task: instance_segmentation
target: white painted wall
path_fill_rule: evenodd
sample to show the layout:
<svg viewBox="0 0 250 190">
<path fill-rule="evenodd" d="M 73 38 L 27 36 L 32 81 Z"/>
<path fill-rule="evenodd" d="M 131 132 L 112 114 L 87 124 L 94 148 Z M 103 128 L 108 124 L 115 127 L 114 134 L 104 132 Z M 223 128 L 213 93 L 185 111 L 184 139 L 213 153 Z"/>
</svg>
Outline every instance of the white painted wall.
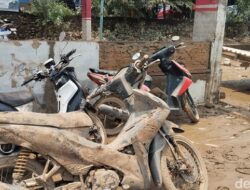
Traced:
<svg viewBox="0 0 250 190">
<path fill-rule="evenodd" d="M 189 89 L 189 91 L 194 100 L 195 103 L 198 104 L 204 104 L 205 100 L 206 85 L 206 81 L 204 80 L 198 80 L 194 82 Z"/>
</svg>

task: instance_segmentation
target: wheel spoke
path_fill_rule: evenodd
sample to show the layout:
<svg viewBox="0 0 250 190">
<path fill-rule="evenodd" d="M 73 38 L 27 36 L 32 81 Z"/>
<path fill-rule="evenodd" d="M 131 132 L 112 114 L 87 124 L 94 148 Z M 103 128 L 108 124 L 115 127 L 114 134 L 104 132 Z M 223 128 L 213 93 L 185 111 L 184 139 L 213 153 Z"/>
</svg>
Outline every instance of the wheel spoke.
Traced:
<svg viewBox="0 0 250 190">
<path fill-rule="evenodd" d="M 4 168 L 2 169 L 1 170 L 1 181 L 3 181 L 2 176 L 3 178 L 3 172 Z"/>
<path fill-rule="evenodd" d="M 199 154 L 188 140 L 181 136 L 178 135 L 174 137 L 177 144 L 177 145 L 182 153 L 182 156 L 179 156 L 180 159 L 176 160 L 171 153 L 170 147 L 167 147 L 163 157 L 165 158 L 165 163 L 167 163 L 162 166 L 167 166 L 169 173 L 168 179 L 172 179 L 169 181 L 167 181 L 168 184 L 173 184 L 174 187 L 179 190 L 202 190 L 207 188 L 207 172 L 201 157 Z M 171 185 L 167 188 L 172 188 L 172 186 Z"/>
<path fill-rule="evenodd" d="M 6 173 L 5 177 L 6 181 L 8 179 L 7 176 L 8 178 L 8 173 L 9 169 L 8 167 Z"/>
</svg>

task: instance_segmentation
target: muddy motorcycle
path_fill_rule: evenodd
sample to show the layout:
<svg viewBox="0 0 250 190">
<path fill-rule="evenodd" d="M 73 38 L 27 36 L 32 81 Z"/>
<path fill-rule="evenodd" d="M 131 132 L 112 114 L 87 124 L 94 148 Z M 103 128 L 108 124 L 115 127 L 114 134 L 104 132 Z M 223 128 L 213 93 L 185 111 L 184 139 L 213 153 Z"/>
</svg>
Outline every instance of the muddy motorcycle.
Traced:
<svg viewBox="0 0 250 190">
<path fill-rule="evenodd" d="M 181 64 L 174 60 L 168 60 L 175 52 L 175 50 L 183 45 L 183 43 L 178 44 L 180 45 L 174 46 L 165 47 L 158 51 L 154 53 L 151 57 L 151 59 L 160 59 L 161 61 L 160 68 L 167 77 L 166 86 L 166 93 L 162 91 L 158 88 L 151 89 L 151 93 L 152 93 L 164 99 L 168 104 L 171 110 L 184 110 L 187 114 L 191 121 L 191 122 L 196 123 L 199 121 L 199 114 L 197 108 L 189 91 L 189 87 L 191 86 L 192 82 L 192 76 L 190 72 Z M 100 85 L 112 79 L 113 72 L 110 72 L 91 68 L 88 74 L 89 78 L 98 85 Z M 134 86 L 142 90 L 149 91 L 150 83 L 152 79 L 145 80 L 145 78 L 136 84 L 140 84 Z M 135 57 L 140 57 L 140 54 L 135 54 L 133 59 L 138 59 Z M 120 101 L 120 107 L 123 107 L 123 103 Z M 109 102 L 111 102 L 113 98 L 109 97 Z M 118 100 L 114 100 L 118 105 Z M 104 97 L 103 101 L 107 102 Z"/>
<path fill-rule="evenodd" d="M 113 116 L 103 114 L 99 114 L 99 117 L 103 123 L 104 126 L 106 130 L 107 135 L 111 136 L 116 135 L 120 132 L 124 125 L 124 122 L 119 118 L 117 118 Z M 116 72 L 91 68 L 90 68 L 88 73 L 87 74 L 88 78 L 96 84 L 100 86 L 101 85 L 105 84 L 106 82 L 111 81 L 114 76 Z M 97 108 L 101 105 L 104 104 L 113 106 L 121 109 L 126 110 L 126 106 L 123 100 L 117 96 L 113 94 L 106 92 L 107 93 L 103 93 L 101 97 L 99 97 L 95 104 L 96 109 Z M 148 75 L 145 76 L 145 78 L 143 74 L 141 79 L 140 77 L 137 81 L 134 81 L 133 88 L 137 88 L 143 90 L 141 91 L 149 92 L 150 88 L 146 84 L 151 82 L 152 78 Z"/>
<path fill-rule="evenodd" d="M 86 99 L 87 93 L 86 89 L 83 89 L 79 83 L 76 77 L 75 72 L 73 67 L 67 67 L 72 59 L 69 58 L 74 54 L 76 50 L 73 50 L 68 53 L 64 55 L 61 55 L 61 59 L 57 65 L 53 59 L 47 60 L 43 65 L 45 68 L 45 70 L 40 70 L 34 73 L 32 77 L 23 82 L 22 86 L 27 84 L 32 81 L 40 81 L 49 78 L 55 86 L 55 93 L 57 98 L 58 112 L 62 113 L 75 111 L 80 109 L 81 102 Z M 33 106 L 29 105 L 34 99 L 32 95 L 29 91 L 21 89 L 22 90 L 5 93 L 0 93 L 0 112 L 13 111 L 31 111 L 23 108 L 24 107 Z M 89 138 L 97 142 L 102 143 L 106 143 L 106 133 L 102 125 L 98 123 L 99 119 L 93 113 L 89 112 L 88 113 L 92 118 L 92 119 L 96 120 L 98 124 L 91 128 L 89 128 Z M 13 144 L 0 144 L 0 159 L 4 159 L 5 155 L 16 154 L 20 151 L 20 147 L 16 146 L 12 143 Z"/>
<path fill-rule="evenodd" d="M 47 114 L 12 112 L 13 113 L 0 113 L 0 140 L 6 143 L 14 142 L 22 147 L 22 151 L 18 156 L 14 169 L 11 173 L 13 177 L 13 181 L 6 183 L 1 183 L 0 188 L 7 190 L 14 188 L 22 190 L 33 189 L 77 190 L 80 189 L 104 190 L 127 189 L 151 189 L 155 187 L 162 187 L 165 189 L 195 189 L 206 190 L 208 181 L 206 169 L 202 159 L 198 152 L 188 140 L 179 135 L 174 134 L 181 131 L 178 126 L 166 120 L 170 111 L 166 103 L 161 99 L 150 93 L 133 88 L 133 81 L 142 75 L 143 71 L 150 65 L 158 61 L 148 62 L 144 59 L 136 62 L 133 67 L 123 68 L 116 74 L 112 80 L 93 91 L 87 98 L 84 109 L 94 109 L 91 100 L 99 95 L 108 91 L 122 97 L 128 108 L 128 112 L 111 106 L 103 105 L 99 106 L 99 111 L 111 114 L 121 114 L 120 116 L 127 119 L 125 126 L 118 136 L 109 144 L 105 145 L 96 143 L 85 139 L 78 131 L 83 127 L 91 127 L 93 123 L 90 117 L 84 112 L 74 112 L 59 114 Z M 34 167 L 30 169 L 31 163 L 44 163 L 38 170 Z M 38 159 L 43 160 L 43 162 L 37 162 Z"/>
<path fill-rule="evenodd" d="M 176 45 L 177 46 L 172 45 L 168 47 L 164 47 L 158 51 L 153 54 L 150 58 L 152 61 L 160 58 L 160 62 L 159 66 L 162 71 L 167 76 L 166 93 L 158 88 L 154 88 L 150 90 L 148 87 L 152 79 L 144 72 L 143 76 L 135 81 L 133 87 L 138 88 L 144 91 L 150 92 L 166 101 L 169 106 L 171 111 L 174 110 L 184 110 L 187 114 L 191 121 L 195 123 L 199 121 L 199 114 L 196 106 L 190 93 L 189 92 L 189 88 L 192 83 L 191 74 L 184 66 L 173 60 L 169 60 L 169 59 L 176 49 L 182 47 L 183 43 Z M 108 135 L 117 135 L 121 130 L 124 124 L 120 119 L 112 116 L 108 116 L 102 115 L 101 118 Z M 110 72 L 91 68 L 88 73 L 88 77 L 99 86 L 111 80 L 115 72 Z M 126 109 L 124 102 L 116 96 L 105 95 L 97 101 L 96 106 L 97 107 L 102 104 L 106 104 L 115 106 L 119 108 Z M 138 53 L 133 56 L 133 60 L 136 60 L 140 57 L 140 53 Z"/>
<path fill-rule="evenodd" d="M 33 104 L 32 102 L 34 99 L 32 93 L 25 88 L 18 88 L 18 89 L 7 92 L 1 92 L 0 95 L 0 112 L 22 111 L 31 111 L 32 109 Z M 5 155 L 13 153 L 16 149 L 17 148 L 15 145 L 11 144 L 0 144 L 0 158 Z"/>
<path fill-rule="evenodd" d="M 27 110 L 25 111 L 31 110 L 30 107 L 32 107 L 32 102 L 34 99 L 32 93 L 25 88 L 20 88 L 7 92 L 0 92 L 0 112 L 5 111 L 18 111 Z"/>
</svg>

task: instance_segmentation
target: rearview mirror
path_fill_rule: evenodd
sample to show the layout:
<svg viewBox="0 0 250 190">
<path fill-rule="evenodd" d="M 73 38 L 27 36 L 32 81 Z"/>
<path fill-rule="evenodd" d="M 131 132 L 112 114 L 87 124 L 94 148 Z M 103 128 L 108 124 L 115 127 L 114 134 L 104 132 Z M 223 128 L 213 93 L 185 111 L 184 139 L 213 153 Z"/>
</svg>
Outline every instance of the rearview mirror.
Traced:
<svg viewBox="0 0 250 190">
<path fill-rule="evenodd" d="M 136 53 L 132 56 L 132 60 L 134 60 L 134 61 L 140 58 L 141 54 L 138 52 Z"/>
<path fill-rule="evenodd" d="M 13 32 L 17 32 L 17 29 L 15 28 L 10 28 L 10 31 Z"/>
</svg>

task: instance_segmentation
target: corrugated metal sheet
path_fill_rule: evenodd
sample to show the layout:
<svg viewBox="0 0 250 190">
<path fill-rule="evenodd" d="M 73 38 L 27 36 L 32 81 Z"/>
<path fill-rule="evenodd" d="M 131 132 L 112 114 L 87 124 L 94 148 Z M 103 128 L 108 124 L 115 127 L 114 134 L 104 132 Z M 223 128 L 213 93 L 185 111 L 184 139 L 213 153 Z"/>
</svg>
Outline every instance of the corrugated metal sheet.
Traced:
<svg viewBox="0 0 250 190">
<path fill-rule="evenodd" d="M 230 52 L 240 55 L 246 57 L 250 57 L 250 51 L 243 50 L 227 47 L 223 46 L 223 51 Z"/>
</svg>

